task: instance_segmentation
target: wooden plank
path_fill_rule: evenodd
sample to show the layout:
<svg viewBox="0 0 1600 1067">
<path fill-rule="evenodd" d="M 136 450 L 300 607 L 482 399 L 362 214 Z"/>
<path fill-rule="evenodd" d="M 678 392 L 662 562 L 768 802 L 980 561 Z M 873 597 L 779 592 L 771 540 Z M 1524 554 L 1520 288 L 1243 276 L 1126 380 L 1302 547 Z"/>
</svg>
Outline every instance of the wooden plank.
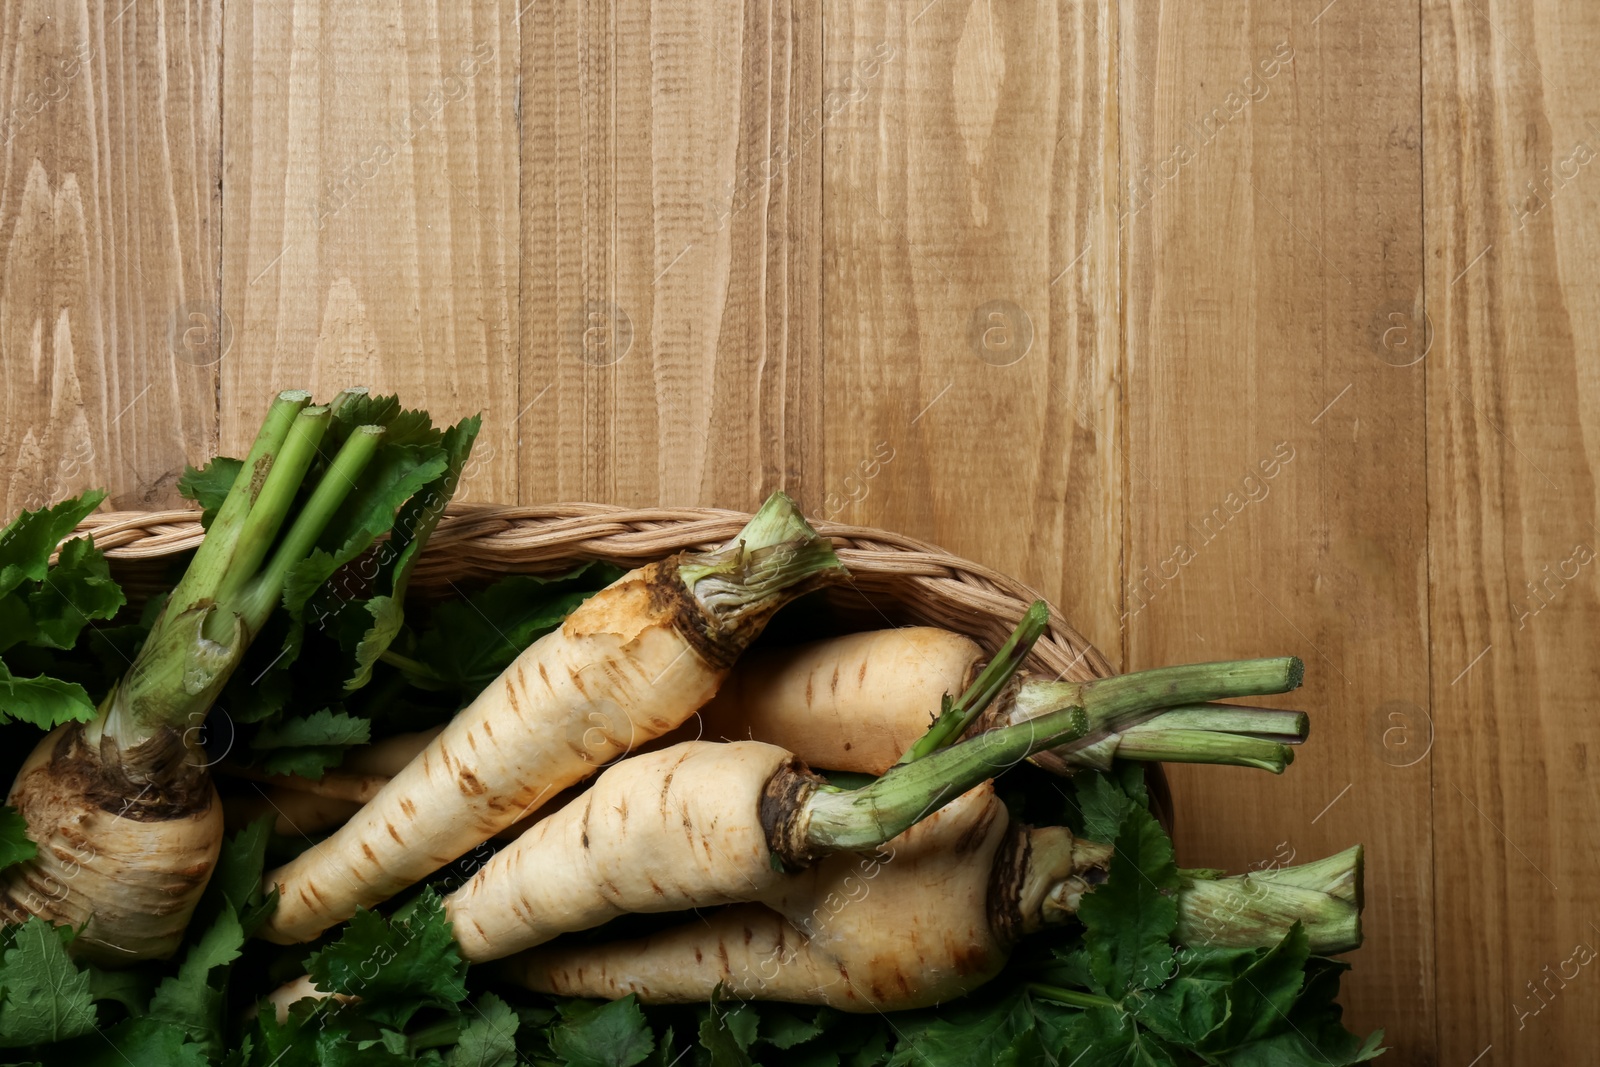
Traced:
<svg viewBox="0 0 1600 1067">
<path fill-rule="evenodd" d="M 1424 7 L 1428 301 L 1436 336 L 1429 374 L 1429 428 L 1435 772 L 1439 1003 L 1452 1005 L 1440 1028 L 1440 1063 L 1590 1063 L 1600 1022 L 1600 857 L 1593 846 L 1600 813 L 1590 762 L 1600 743 L 1593 704 L 1600 611 L 1596 482 L 1600 451 L 1594 432 L 1600 396 L 1600 223 L 1600 127 L 1593 118 L 1592 57 L 1600 41 L 1600 10 L 1543 0 L 1526 4 L 1431 0 Z"/>
<path fill-rule="evenodd" d="M 246 448 L 268 400 L 279 389 L 303 387 L 325 397 L 352 383 L 391 393 L 446 420 L 483 410 L 487 425 L 505 432 L 517 413 L 517 72 L 520 61 L 516 7 L 510 0 L 483 0 L 468 4 L 407 0 L 351 5 L 322 0 L 267 0 L 228 7 L 226 28 L 224 305 L 237 331 L 236 355 L 222 362 L 223 450 Z M 511 501 L 517 489 L 516 451 L 489 437 L 460 494 L 469 499 Z"/>
<path fill-rule="evenodd" d="M 826 127 L 824 286 L 827 448 L 823 480 L 806 486 L 806 505 L 827 518 L 908 532 L 1014 575 L 1052 596 L 1078 628 L 1116 660 L 1122 515 L 1119 439 L 1120 330 L 1117 311 L 1115 32 L 1108 3 L 844 5 L 827 12 L 827 86 L 842 101 Z"/>
<path fill-rule="evenodd" d="M 747 508 L 816 467 L 821 441 L 817 328 L 820 251 L 820 141 L 816 136 L 819 7 L 811 2 L 652 5 L 646 0 L 542 0 L 523 16 L 524 65 L 522 387 L 528 410 L 516 428 L 524 452 L 524 499 L 585 499 L 635 505 L 712 504 Z"/>
<path fill-rule="evenodd" d="M 1319 857 L 1362 841 L 1367 847 L 1366 947 L 1354 954 L 1345 997 L 1353 1027 L 1386 1027 L 1399 1062 L 1428 1062 L 1434 1031 L 1429 797 L 1424 385 L 1423 364 L 1414 364 L 1422 278 L 1417 11 L 1378 0 L 1342 0 L 1320 12 L 1271 4 L 1137 2 L 1124 5 L 1122 45 L 1125 134 L 1130 462 L 1127 627 L 1130 667 L 1293 651 L 1306 659 L 1308 685 L 1283 703 L 1313 712 L 1313 738 L 1283 779 L 1243 770 L 1173 768 L 1181 862 L 1238 869 Z"/>
<path fill-rule="evenodd" d="M 12 0 L 0 7 L 0 364 L 0 515 L 37 507 L 94 485 L 111 489 L 111 507 L 170 506 L 186 459 L 202 460 L 214 445 L 216 363 L 223 353 L 217 289 L 220 8 L 216 2 L 75 7 L 41 0 Z"/>
</svg>

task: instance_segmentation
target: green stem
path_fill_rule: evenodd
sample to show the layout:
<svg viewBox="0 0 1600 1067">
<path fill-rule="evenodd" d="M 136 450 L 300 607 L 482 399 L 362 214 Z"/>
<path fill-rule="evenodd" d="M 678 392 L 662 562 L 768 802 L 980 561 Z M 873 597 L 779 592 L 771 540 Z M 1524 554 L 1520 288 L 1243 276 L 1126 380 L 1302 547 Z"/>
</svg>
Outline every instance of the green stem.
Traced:
<svg viewBox="0 0 1600 1067">
<path fill-rule="evenodd" d="M 820 784 L 808 797 L 800 814 L 805 845 L 796 852 L 812 856 L 843 850 L 853 851 L 871 848 L 893 838 L 968 789 L 1018 763 L 1035 752 L 1083 738 L 1088 729 L 1088 717 L 1081 707 L 1063 708 L 1019 724 L 988 731 L 911 763 L 895 766 L 870 785 L 850 791 Z"/>
<path fill-rule="evenodd" d="M 1040 599 L 1032 603 L 1004 644 L 959 699 L 945 708 L 928 732 L 916 741 L 899 760 L 898 764 L 910 763 L 953 743 L 965 733 L 973 722 L 996 697 L 1016 673 L 1048 625 L 1048 605 Z"/>
<path fill-rule="evenodd" d="M 1118 1008 L 1120 1004 L 1109 998 L 1085 992 L 1034 982 L 1025 984 L 1026 990 L 1030 993 L 1061 1004 L 1084 1008 Z"/>
<path fill-rule="evenodd" d="M 1192 947 L 1256 947 L 1275 944 L 1295 921 L 1304 925 L 1313 954 L 1326 955 L 1352 950 L 1361 944 L 1363 849 L 1359 845 L 1321 860 L 1293 867 L 1269 869 L 1231 877 L 1210 877 L 1204 872 L 1180 872 L 1185 880 L 1178 894 L 1178 939 Z"/>
<path fill-rule="evenodd" d="M 1202 704 L 1195 706 L 1182 706 L 1165 709 L 1150 724 L 1158 723 L 1172 729 L 1191 729 L 1228 733 L 1274 740 L 1287 744 L 1300 744 L 1309 737 L 1309 718 L 1304 712 L 1228 704 Z"/>
<path fill-rule="evenodd" d="M 408 673 L 431 680 L 441 682 L 445 681 L 444 677 L 428 664 L 396 652 L 392 649 L 386 649 L 380 654 L 379 659 Z"/>
<path fill-rule="evenodd" d="M 1166 706 L 1191 704 L 1227 697 L 1285 692 L 1299 685 L 1304 667 L 1297 657 L 1272 658 L 1166 667 L 1082 683 L 1036 683 L 1024 686 L 1017 700 L 1018 721 L 894 767 L 870 785 L 852 791 L 821 784 L 810 793 L 791 828 L 804 828 L 796 842 L 788 831 L 776 833 L 776 847 L 785 860 L 800 861 L 832 851 L 870 848 L 887 841 L 976 784 L 1038 753 L 1085 740 L 1093 726 L 1114 733 Z M 1082 701 L 1046 708 L 1046 701 L 1060 701 L 1070 694 Z M 1033 693 L 1025 708 L 1023 694 Z"/>
<path fill-rule="evenodd" d="M 1020 688 L 1010 722 L 1015 723 L 1062 706 L 1082 706 L 1089 714 L 1096 731 L 1116 732 L 1159 709 L 1182 707 L 1191 712 L 1201 713 L 1191 705 L 1232 698 L 1283 693 L 1297 688 L 1303 677 L 1303 663 L 1295 656 L 1168 666 L 1079 683 L 1030 680 Z M 1245 709 L 1227 708 L 1226 712 L 1235 714 Z M 1223 713 L 1220 708 L 1205 715 Z"/>
<path fill-rule="evenodd" d="M 818 586 L 849 575 L 828 541 L 811 528 L 788 495 L 775 492 L 732 541 L 718 550 L 686 554 L 678 566 L 679 577 L 701 607 L 708 622 L 736 643 L 752 639 L 772 613 L 784 604 Z"/>
<path fill-rule="evenodd" d="M 1115 745 L 1115 757 L 1152 762 L 1198 763 L 1252 767 L 1281 774 L 1293 760 L 1293 750 L 1285 744 L 1231 733 L 1166 727 L 1162 716 L 1130 728 L 1119 736 Z"/>
<path fill-rule="evenodd" d="M 299 413 L 277 459 L 241 531 L 238 546 L 227 572 L 219 586 L 215 598 L 220 603 L 230 602 L 252 581 L 291 511 L 308 471 L 318 455 L 317 448 L 331 420 L 330 412 L 326 406 L 307 407 Z"/>
<path fill-rule="evenodd" d="M 290 569 L 307 556 L 372 459 L 385 432 L 382 426 L 361 426 L 352 432 L 343 444 L 267 565 L 250 583 L 238 600 L 237 610 L 251 634 L 258 631 L 282 595 L 283 586 Z"/>
<path fill-rule="evenodd" d="M 202 599 L 214 599 L 216 591 L 231 563 L 242 528 L 256 501 L 256 495 L 269 473 L 298 415 L 310 402 L 310 394 L 302 391 L 284 391 L 276 397 L 260 430 L 231 487 L 187 569 L 168 599 L 169 610 L 176 614 Z"/>
</svg>

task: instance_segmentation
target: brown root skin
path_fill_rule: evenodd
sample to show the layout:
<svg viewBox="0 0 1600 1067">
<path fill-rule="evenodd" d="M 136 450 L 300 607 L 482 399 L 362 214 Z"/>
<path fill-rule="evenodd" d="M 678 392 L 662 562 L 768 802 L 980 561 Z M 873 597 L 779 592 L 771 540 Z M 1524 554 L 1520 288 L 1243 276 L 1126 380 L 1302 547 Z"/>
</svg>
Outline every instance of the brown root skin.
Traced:
<svg viewBox="0 0 1600 1067">
<path fill-rule="evenodd" d="M 761 903 L 734 906 L 645 939 L 594 945 L 551 945 L 508 960 L 502 973 L 536 991 L 614 999 L 633 993 L 651 1003 L 702 1003 L 719 985 L 734 997 L 822 1004 L 853 1012 L 889 1011 L 929 1006 L 964 994 L 987 982 L 1004 966 L 1011 944 L 994 932 L 990 918 L 990 875 L 997 854 L 1010 839 L 1006 810 L 985 782 L 872 853 L 835 853 L 808 870 L 783 877 L 762 894 Z"/>
<path fill-rule="evenodd" d="M 81 929 L 71 948 L 75 956 L 103 966 L 170 956 L 179 947 L 186 925 L 213 871 L 223 835 L 223 808 L 197 756 L 174 731 L 164 731 L 149 742 L 156 749 L 118 757 L 109 737 L 97 748 L 86 742 L 82 725 L 72 724 L 47 734 L 21 768 L 7 801 L 25 816 L 29 837 L 39 845 L 37 857 L 0 873 L 0 919 L 17 924 L 32 916 Z M 174 780 L 170 785 L 130 785 L 126 767 L 172 768 Z"/>
</svg>

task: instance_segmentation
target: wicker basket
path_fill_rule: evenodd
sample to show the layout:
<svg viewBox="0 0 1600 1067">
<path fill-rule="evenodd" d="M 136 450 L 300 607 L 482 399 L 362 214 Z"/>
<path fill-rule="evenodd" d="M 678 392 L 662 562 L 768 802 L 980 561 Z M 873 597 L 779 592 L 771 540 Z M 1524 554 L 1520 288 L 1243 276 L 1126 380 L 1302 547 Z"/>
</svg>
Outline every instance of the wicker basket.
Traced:
<svg viewBox="0 0 1600 1067">
<path fill-rule="evenodd" d="M 630 509 L 606 505 L 580 503 L 529 506 L 454 504 L 449 507 L 416 565 L 410 589 L 422 597 L 456 596 L 455 583 L 493 578 L 508 573 L 556 573 L 584 560 L 601 560 L 629 568 L 687 549 L 711 548 L 729 541 L 750 518 L 742 512 L 705 508 Z M 940 626 L 966 634 L 991 650 L 1004 641 L 1036 594 L 1015 580 L 915 539 L 872 528 L 817 522 L 817 531 L 831 538 L 853 578 L 826 593 L 839 632 L 916 624 Z M 203 533 L 195 510 L 97 513 L 86 518 L 76 532 L 90 534 L 111 562 L 113 572 L 134 601 L 161 587 L 172 556 L 198 546 Z M 1102 655 L 1052 607 L 1048 628 L 1033 648 L 1028 668 L 1055 677 L 1082 682 L 1113 673 Z M 1151 764 L 1148 776 L 1154 809 L 1171 831 L 1171 801 L 1160 766 Z"/>
</svg>

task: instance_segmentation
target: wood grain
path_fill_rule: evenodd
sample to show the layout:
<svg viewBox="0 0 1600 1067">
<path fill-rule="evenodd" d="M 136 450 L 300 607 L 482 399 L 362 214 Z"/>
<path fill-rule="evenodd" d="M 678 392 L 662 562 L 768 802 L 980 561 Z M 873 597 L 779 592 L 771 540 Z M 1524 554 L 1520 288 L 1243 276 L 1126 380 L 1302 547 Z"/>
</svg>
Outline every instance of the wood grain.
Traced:
<svg viewBox="0 0 1600 1067">
<path fill-rule="evenodd" d="M 1120 431 L 1120 325 L 1117 314 L 1115 26 L 1101 3 L 997 5 L 947 0 L 926 5 L 843 4 L 828 8 L 823 300 L 828 445 L 821 483 L 807 486 L 805 504 L 827 518 L 901 530 L 1007 572 L 1050 594 L 1075 625 L 1116 659 L 1122 520 Z"/>
<path fill-rule="evenodd" d="M 1367 846 L 1366 944 L 1344 992 L 1352 1026 L 1385 1028 L 1400 1063 L 1427 1063 L 1434 1034 L 1429 763 L 1422 759 L 1428 691 L 1424 382 L 1422 366 L 1398 367 L 1414 350 L 1393 327 L 1420 318 L 1422 220 L 1415 11 L 1373 0 L 1343 0 L 1322 15 L 1265 4 L 1172 4 L 1142 0 L 1124 7 L 1122 50 L 1128 252 L 1129 504 L 1127 663 L 1133 667 L 1294 651 L 1307 663 L 1307 685 L 1284 702 L 1313 712 L 1313 736 L 1283 779 L 1243 770 L 1176 768 L 1173 775 L 1181 862 L 1241 869 L 1319 857 L 1361 841 Z"/>
<path fill-rule="evenodd" d="M 50 503 L 94 485 L 109 487 L 113 507 L 160 507 L 176 501 L 175 482 L 187 459 L 202 459 L 215 448 L 216 363 L 219 352 L 217 268 L 220 242 L 218 101 L 220 5 L 214 2 L 76 7 L 43 0 L 13 0 L 0 7 L 0 364 L 0 496 L 5 514 Z"/>
<path fill-rule="evenodd" d="M 1425 5 L 1428 303 L 1436 334 L 1429 370 L 1429 426 L 1435 791 L 1438 1000 L 1451 1008 L 1439 1027 L 1440 1063 L 1588 1063 L 1600 1024 L 1600 976 L 1593 961 L 1600 946 L 1600 859 L 1594 847 L 1600 808 L 1590 762 L 1600 743 L 1592 696 L 1600 676 L 1593 651 L 1600 615 L 1596 481 L 1600 451 L 1594 432 L 1600 396 L 1600 293 L 1597 288 L 1600 128 L 1593 119 L 1593 54 L 1600 41 L 1600 11 L 1568 5 L 1432 0 Z"/>
<path fill-rule="evenodd" d="M 508 0 L 483 0 L 469 4 L 404 0 L 352 5 L 320 0 L 267 0 L 228 7 L 226 37 L 223 305 L 238 334 L 234 353 L 222 363 L 223 450 L 246 449 L 272 392 L 299 386 L 326 397 L 351 384 L 402 394 L 406 403 L 451 420 L 482 409 L 489 427 L 508 427 L 518 412 L 517 81 L 520 56 L 515 6 Z M 512 500 L 517 492 L 516 450 L 486 448 L 461 490 L 465 499 Z"/>
<path fill-rule="evenodd" d="M 1599 947 L 1594 634 L 1600 633 L 1599 421 L 1600 121 L 1590 108 L 1600 15 L 1556 0 L 1323 0 L 1307 5 L 1140 0 L 650 3 L 645 0 L 269 0 L 66 7 L 51 0 L 0 1 L 0 491 L 7 513 L 101 483 L 124 508 L 170 505 L 183 462 L 244 447 L 272 390 L 366 383 L 450 418 L 483 409 L 486 427 L 465 493 L 470 499 L 752 506 L 776 487 L 795 492 L 810 515 L 924 537 L 1040 588 L 1120 667 L 1294 650 L 1308 661 L 1308 686 L 1285 703 L 1313 712 L 1314 737 L 1284 778 L 1206 768 L 1174 770 L 1182 861 L 1247 869 L 1367 843 L 1367 939 L 1345 988 L 1354 1027 L 1386 1026 L 1399 1064 L 1587 1063 L 1600 1022 Z"/>
<path fill-rule="evenodd" d="M 522 387 L 529 409 L 518 424 L 528 500 L 586 499 L 630 505 L 704 503 L 747 508 L 816 469 L 821 440 L 819 380 L 820 142 L 813 136 L 820 60 L 817 6 L 807 2 L 653 5 L 645 1 L 540 0 L 522 17 L 524 60 Z"/>
</svg>

